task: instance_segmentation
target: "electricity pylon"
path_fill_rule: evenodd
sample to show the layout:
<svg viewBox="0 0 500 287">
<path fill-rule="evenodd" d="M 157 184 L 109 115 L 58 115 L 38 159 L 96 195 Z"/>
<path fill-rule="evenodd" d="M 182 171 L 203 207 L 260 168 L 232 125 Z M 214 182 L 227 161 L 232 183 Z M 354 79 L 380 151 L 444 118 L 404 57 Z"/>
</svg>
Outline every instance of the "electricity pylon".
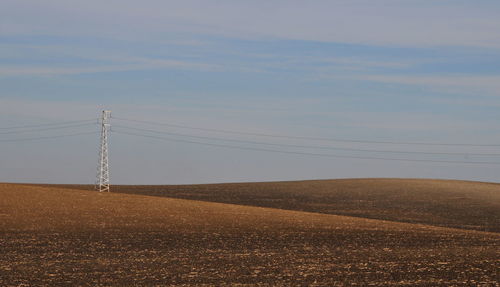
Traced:
<svg viewBox="0 0 500 287">
<path fill-rule="evenodd" d="M 111 111 L 104 110 L 102 113 L 101 122 L 101 131 L 100 144 L 99 161 L 96 188 L 99 192 L 110 192 L 109 175 L 108 149 L 108 137 L 110 126 L 109 120 L 111 116 Z"/>
</svg>

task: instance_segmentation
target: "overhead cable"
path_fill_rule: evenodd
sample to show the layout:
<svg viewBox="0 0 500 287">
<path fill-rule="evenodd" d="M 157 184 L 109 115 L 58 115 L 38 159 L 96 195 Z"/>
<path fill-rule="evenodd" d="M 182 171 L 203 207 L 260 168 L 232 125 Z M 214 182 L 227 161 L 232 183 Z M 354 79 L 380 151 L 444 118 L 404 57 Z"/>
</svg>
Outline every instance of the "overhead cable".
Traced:
<svg viewBox="0 0 500 287">
<path fill-rule="evenodd" d="M 0 130 L 4 130 L 21 129 L 39 127 L 52 126 L 56 126 L 72 124 L 87 122 L 91 122 L 92 121 L 97 122 L 97 119 L 86 119 L 84 120 L 79 120 L 62 122 L 52 123 L 41 124 L 27 125 L 16 126 L 8 127 L 0 127 Z"/>
<path fill-rule="evenodd" d="M 25 138 L 7 139 L 0 139 L 0 142 L 15 142 L 30 141 L 34 141 L 48 139 L 53 139 L 57 138 L 70 137 L 84 135 L 95 134 L 99 133 L 97 131 L 93 131 L 91 132 L 87 132 L 68 134 L 56 135 L 52 136 L 36 137 Z"/>
<path fill-rule="evenodd" d="M 344 155 L 326 154 L 318 153 L 302 152 L 290 151 L 278 150 L 262 148 L 248 147 L 232 145 L 209 143 L 179 139 L 175 139 L 163 137 L 134 133 L 119 131 L 111 131 L 114 133 L 150 138 L 169 141 L 186 143 L 209 146 L 228 148 L 234 149 L 258 151 L 279 153 L 286 154 L 291 154 L 312 156 L 327 157 L 342 158 L 357 159 L 376 160 L 395 161 L 412 162 L 435 163 L 462 164 L 473 164 L 496 165 L 500 165 L 500 162 L 469 161 L 459 161 L 437 160 L 412 159 L 404 158 L 393 158 L 379 157 L 357 156 Z"/>
<path fill-rule="evenodd" d="M 96 125 L 96 123 L 82 123 L 80 124 L 76 124 L 61 126 L 50 127 L 44 128 L 31 129 L 23 130 L 19 130 L 3 132 L 0 132 L 0 134 L 4 135 L 5 134 L 12 134 L 27 133 L 43 131 L 50 130 L 55 130 L 72 128 L 77 127 L 93 125 Z"/>
<path fill-rule="evenodd" d="M 221 133 L 245 135 L 279 138 L 322 141 L 341 142 L 353 143 L 374 144 L 408 145 L 440 146 L 454 146 L 489 147 L 500 147 L 500 143 L 490 144 L 459 143 L 445 143 L 423 142 L 395 141 L 381 141 L 363 140 L 351 139 L 335 138 L 317 137 L 295 136 L 273 134 L 261 133 L 246 132 L 230 130 L 209 128 L 198 127 L 186 125 L 172 124 L 140 120 L 114 117 L 113 119 L 118 120 L 154 125 L 174 127 L 175 128 L 187 129 Z"/>
<path fill-rule="evenodd" d="M 435 155 L 449 155 L 472 156 L 500 156 L 500 153 L 476 153 L 442 152 L 434 152 L 412 151 L 397 151 L 389 150 L 367 149 L 360 149 L 337 147 L 322 146 L 304 145 L 273 143 L 255 141 L 232 139 L 216 137 L 200 136 L 178 133 L 154 130 L 120 125 L 115 124 L 112 128 L 120 128 L 159 134 L 178 136 L 200 139 L 214 140 L 221 141 L 243 143 L 248 144 L 252 144 L 274 146 L 284 147 L 301 148 L 313 149 L 334 150 L 344 151 L 365 152 L 390 153 L 395 154 L 412 154 Z"/>
</svg>

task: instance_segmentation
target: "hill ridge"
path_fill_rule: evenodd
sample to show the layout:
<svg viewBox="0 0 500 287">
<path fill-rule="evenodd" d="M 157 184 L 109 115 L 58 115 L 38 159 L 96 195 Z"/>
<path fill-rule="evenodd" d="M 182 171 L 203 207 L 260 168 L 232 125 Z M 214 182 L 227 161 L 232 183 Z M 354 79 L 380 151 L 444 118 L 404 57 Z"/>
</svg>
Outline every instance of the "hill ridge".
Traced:
<svg viewBox="0 0 500 287">
<path fill-rule="evenodd" d="M 361 178 L 357 179 L 334 179 L 264 182 L 258 182 L 182 185 L 112 185 L 113 192 L 199 200 L 205 201 L 303 211 L 403 222 L 485 231 L 500 232 L 500 184 L 495 183 L 442 179 L 409 179 L 387 178 Z M 38 186 L 70 187 L 80 189 L 93 189 L 90 185 L 45 185 Z"/>
</svg>

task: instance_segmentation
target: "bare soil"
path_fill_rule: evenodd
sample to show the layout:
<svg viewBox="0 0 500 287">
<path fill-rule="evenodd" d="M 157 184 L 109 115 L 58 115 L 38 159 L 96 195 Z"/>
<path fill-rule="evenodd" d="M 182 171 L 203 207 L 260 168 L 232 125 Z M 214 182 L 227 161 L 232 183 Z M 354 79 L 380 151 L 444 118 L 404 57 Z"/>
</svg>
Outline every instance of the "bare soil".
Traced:
<svg viewBox="0 0 500 287">
<path fill-rule="evenodd" d="M 226 203 L 312 212 L 405 222 L 483 231 L 500 232 L 500 184 L 468 181 L 416 179 L 343 179 L 339 180 L 320 180 L 285 182 L 239 183 L 191 185 L 114 186 L 112 192 L 148 195 Z M 67 187 L 91 190 L 93 186 L 76 185 Z"/>
<path fill-rule="evenodd" d="M 0 286 L 56 285 L 121 286 L 131 285 L 166 286 L 368 286 L 498 286 L 500 263 L 500 233 L 494 233 L 326 214 L 130 194 L 105 193 L 58 187 L 12 184 L 0 184 Z"/>
</svg>

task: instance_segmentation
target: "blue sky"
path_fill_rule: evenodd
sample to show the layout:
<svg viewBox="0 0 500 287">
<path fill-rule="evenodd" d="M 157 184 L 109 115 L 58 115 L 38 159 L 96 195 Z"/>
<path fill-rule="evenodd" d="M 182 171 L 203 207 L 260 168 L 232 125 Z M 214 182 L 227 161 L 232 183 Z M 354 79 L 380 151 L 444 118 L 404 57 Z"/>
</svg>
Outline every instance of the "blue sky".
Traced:
<svg viewBox="0 0 500 287">
<path fill-rule="evenodd" d="M 359 139 L 371 141 L 404 141 L 490 144 L 500 142 L 500 6 L 499 1 L 367 1 L 77 1 L 6 1 L 0 4 L 0 127 L 95 118 L 103 108 L 111 109 L 116 117 L 230 130 L 302 136 Z M 324 158 L 227 149 L 169 142 L 111 134 L 111 172 L 114 183 L 188 183 L 358 177 L 425 177 L 499 181 L 500 166 L 446 164 Z M 74 138 L 21 142 L 2 142 L 0 181 L 73 182 L 92 182 L 97 164 L 97 136 L 91 135 Z M 362 146 L 358 144 L 327 143 L 332 146 L 439 152 L 500 153 L 499 147 Z M 58 135 L 65 132 L 56 130 L 28 134 L 0 135 L 0 140 L 34 136 Z M 500 157 L 482 158 L 477 159 L 500 162 Z M 465 155 L 452 160 L 476 160 Z M 85 127 L 75 132 L 91 130 L 98 127 Z M 142 126 L 169 131 L 166 127 Z M 189 131 L 194 135 L 210 135 Z"/>
</svg>

